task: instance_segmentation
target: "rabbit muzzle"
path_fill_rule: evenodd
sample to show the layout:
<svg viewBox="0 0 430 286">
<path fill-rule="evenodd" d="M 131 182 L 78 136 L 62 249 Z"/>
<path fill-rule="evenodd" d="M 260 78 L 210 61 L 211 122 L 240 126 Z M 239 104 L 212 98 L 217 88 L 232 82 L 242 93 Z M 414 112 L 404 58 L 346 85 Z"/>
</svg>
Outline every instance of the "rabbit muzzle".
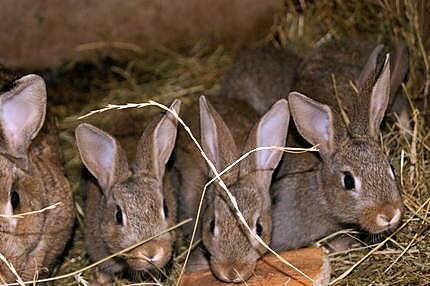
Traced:
<svg viewBox="0 0 430 286">
<path fill-rule="evenodd" d="M 376 234 L 384 232 L 389 232 L 398 227 L 401 221 L 403 211 L 401 202 L 380 204 L 373 207 L 368 208 L 364 211 L 360 221 L 361 226 L 367 231 L 373 234 Z"/>
<path fill-rule="evenodd" d="M 167 241 L 151 241 L 140 246 L 135 248 L 128 253 L 127 252 L 126 259 L 127 263 L 132 270 L 137 271 L 144 271 L 153 269 L 162 268 L 170 260 L 171 254 L 171 244 Z"/>
<path fill-rule="evenodd" d="M 255 263 L 250 263 L 246 262 L 242 263 L 231 263 L 227 262 L 223 263 L 211 261 L 211 267 L 212 271 L 218 279 L 224 282 L 231 283 L 242 283 L 250 278 L 253 272 L 255 267 Z"/>
</svg>

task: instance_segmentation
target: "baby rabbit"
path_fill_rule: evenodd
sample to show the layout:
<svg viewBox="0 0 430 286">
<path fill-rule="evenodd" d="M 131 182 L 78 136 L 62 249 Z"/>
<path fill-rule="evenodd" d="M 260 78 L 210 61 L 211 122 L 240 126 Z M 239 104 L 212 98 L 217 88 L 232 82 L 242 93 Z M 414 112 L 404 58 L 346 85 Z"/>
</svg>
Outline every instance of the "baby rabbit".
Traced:
<svg viewBox="0 0 430 286">
<path fill-rule="evenodd" d="M 45 118 L 47 97 L 45 83 L 41 77 L 36 75 L 27 75 L 7 85 L 0 93 L 0 125 L 1 129 L 0 142 L 0 168 L 1 172 L 0 181 L 2 192 L 0 196 L 0 252 L 14 267 L 21 278 L 25 281 L 30 281 L 37 277 L 43 277 L 48 275 L 55 261 L 63 251 L 71 233 L 74 221 L 74 209 L 71 189 L 66 179 L 60 162 L 58 138 L 55 133 L 54 126 L 50 126 L 41 131 Z M 15 282 L 17 278 L 3 262 L 0 265 L 0 280 L 2 284 Z M 60 203 L 54 208 L 38 213 L 17 217 L 15 215 L 39 210 Z"/>
<path fill-rule="evenodd" d="M 297 71 L 302 60 L 292 52 L 267 46 L 246 50 L 239 53 L 236 58 L 232 68 L 225 76 L 221 88 L 223 96 L 230 98 L 236 98 L 248 102 L 259 114 L 263 114 L 275 101 L 284 97 L 297 83 Z M 331 67 L 334 63 L 356 72 L 365 65 L 371 51 L 382 52 L 383 46 L 369 41 L 345 39 L 332 42 L 314 50 L 311 54 L 312 59 L 323 58 Z M 399 42 L 394 45 L 394 51 L 390 61 L 391 77 L 390 99 L 388 110 L 397 114 L 402 126 L 409 127 L 410 111 L 405 97 L 396 94 L 408 70 L 408 52 L 406 47 L 403 43 Z M 333 62 L 327 61 L 329 57 Z M 331 79 L 327 82 L 331 84 Z"/>
<path fill-rule="evenodd" d="M 276 49 L 273 47 L 266 46 L 255 49 L 251 49 L 238 53 L 233 66 L 229 72 L 225 75 L 221 88 L 221 94 L 229 98 L 235 98 L 243 100 L 249 103 L 260 115 L 265 113 L 274 102 L 285 97 L 293 86 L 296 79 L 298 66 L 301 60 L 298 56 L 286 50 Z"/>
<path fill-rule="evenodd" d="M 175 142 L 177 131 L 177 121 L 171 113 L 167 113 L 155 119 L 146 127 L 138 143 L 134 161 L 129 165 L 124 151 L 117 140 L 105 132 L 89 124 L 80 124 L 76 129 L 76 141 L 82 161 L 98 182 L 98 186 L 92 184 L 88 190 L 86 213 L 86 230 L 85 245 L 91 259 L 95 261 L 124 249 L 138 242 L 156 235 L 174 225 L 176 221 L 176 203 L 171 182 L 170 172 L 166 168 L 166 164 L 172 152 Z M 126 270 L 138 272 L 163 267 L 170 259 L 176 236 L 173 231 L 159 236 L 121 256 L 103 263 L 100 268 L 96 283 L 107 284 L 111 282 L 113 274 Z M 179 113 L 181 101 L 175 99 L 171 105 L 172 109 Z"/>
<path fill-rule="evenodd" d="M 254 110 L 245 103 L 237 100 L 226 100 L 220 96 L 214 96 L 211 100 L 220 112 L 220 115 L 204 96 L 199 98 L 200 127 L 193 119 L 197 113 L 193 108 L 185 116 L 194 134 L 200 133 L 202 147 L 219 172 L 232 163 L 242 154 L 257 147 L 268 146 L 284 146 L 286 138 L 289 120 L 288 102 L 284 99 L 277 101 L 259 120 Z M 216 182 L 208 190 L 203 211 L 201 234 L 204 246 L 210 256 L 209 261 L 203 259 L 203 255 L 194 252 L 189 271 L 195 271 L 203 262 L 204 268 L 209 263 L 212 271 L 217 278 L 225 282 L 242 282 L 252 275 L 257 259 L 267 251 L 249 234 L 236 217 L 229 200 Z M 222 178 L 237 201 L 239 207 L 251 229 L 268 244 L 271 236 L 271 202 L 269 191 L 273 172 L 281 159 L 282 151 L 276 150 L 264 150 L 252 154 L 227 173 Z M 180 174 L 181 215 L 185 218 L 196 216 L 197 208 L 204 185 L 214 174 L 207 166 L 197 149 L 190 141 L 187 134 L 179 135 L 175 166 Z"/>
<path fill-rule="evenodd" d="M 300 135 L 313 145 L 318 145 L 319 157 L 314 153 L 296 155 L 286 154 L 285 161 L 272 188 L 274 198 L 272 247 L 279 250 L 301 247 L 342 228 L 347 225 L 354 225 L 375 236 L 390 232 L 399 225 L 403 211 L 402 202 L 394 172 L 386 155 L 380 145 L 380 125 L 390 100 L 390 95 L 396 91 L 389 89 L 399 87 L 400 83 L 392 79 L 402 80 L 398 69 L 391 74 L 390 64 L 391 56 L 382 54 L 382 45 L 374 49 L 360 73 L 358 67 L 344 62 L 343 58 L 327 51 L 333 47 L 326 46 L 316 50 L 302 65 L 299 71 L 299 82 L 294 87 L 310 97 L 297 92 L 289 93 L 289 105 L 295 125 Z M 301 141 L 290 137 L 289 143 L 294 146 L 304 146 Z M 332 86 L 335 78 L 336 89 Z M 356 79 L 355 83 L 350 81 Z"/>
</svg>

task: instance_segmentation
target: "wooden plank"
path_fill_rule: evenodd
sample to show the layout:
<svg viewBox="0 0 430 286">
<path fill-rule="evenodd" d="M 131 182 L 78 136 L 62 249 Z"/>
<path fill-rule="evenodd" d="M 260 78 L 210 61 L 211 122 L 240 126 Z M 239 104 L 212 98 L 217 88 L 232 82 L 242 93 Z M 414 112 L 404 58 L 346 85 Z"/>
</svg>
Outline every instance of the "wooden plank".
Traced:
<svg viewBox="0 0 430 286">
<path fill-rule="evenodd" d="M 314 280 L 314 284 L 309 280 L 292 269 L 285 265 L 274 256 L 270 255 L 266 256 L 258 262 L 255 270 L 255 274 L 243 285 L 256 286 L 274 286 L 278 285 L 287 286 L 307 286 L 311 285 L 320 286 L 328 285 L 330 274 L 330 268 L 328 258 L 321 248 L 305 248 L 303 249 L 293 250 L 280 253 L 280 255 L 295 266 L 300 269 Z M 186 274 L 183 278 L 181 286 L 221 286 L 226 284 L 216 279 L 210 271 L 203 271 Z"/>
</svg>

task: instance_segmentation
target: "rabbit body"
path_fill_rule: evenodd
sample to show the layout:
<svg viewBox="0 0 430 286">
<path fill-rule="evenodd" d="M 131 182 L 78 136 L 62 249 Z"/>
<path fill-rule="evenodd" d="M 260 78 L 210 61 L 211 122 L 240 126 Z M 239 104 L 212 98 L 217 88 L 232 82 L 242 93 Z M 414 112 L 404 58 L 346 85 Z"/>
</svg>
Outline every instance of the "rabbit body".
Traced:
<svg viewBox="0 0 430 286">
<path fill-rule="evenodd" d="M 288 146 L 307 147 L 310 143 L 319 147 L 319 153 L 286 154 L 272 188 L 272 194 L 274 199 L 273 212 L 273 236 L 271 246 L 277 250 L 291 249 L 304 246 L 347 226 L 354 225 L 375 236 L 379 236 L 392 230 L 399 225 L 403 210 L 398 184 L 388 158 L 380 145 L 379 136 L 379 126 L 407 70 L 402 56 L 386 58 L 383 54 L 381 45 L 375 47 L 365 63 L 365 56 L 371 45 L 360 42 L 354 43 L 336 42 L 316 49 L 304 61 L 301 65 L 295 89 L 308 96 L 294 92 L 289 95 L 290 109 L 297 129 L 289 138 Z M 298 134 L 310 142 L 305 144 Z"/>
<path fill-rule="evenodd" d="M 28 212 L 35 211 L 60 203 L 54 208 L 38 213 L 27 215 L 20 218 L 16 217 L 6 217 L 0 218 L 0 252 L 15 268 L 19 276 L 25 281 L 33 280 L 35 276 L 42 277 L 47 276 L 57 258 L 63 251 L 72 231 L 74 220 L 74 209 L 71 189 L 64 175 L 64 171 L 60 159 L 59 143 L 54 124 L 47 125 L 39 132 L 45 120 L 46 100 L 46 89 L 44 81 L 41 77 L 34 75 L 27 75 L 15 81 L 1 93 L 0 98 L 2 107 L 0 123 L 2 131 L 0 143 L 1 154 L 0 158 L 1 182 L 3 193 L 0 197 L 1 214 L 6 215 L 17 215 Z M 0 268 L 0 281 L 12 283 L 16 281 L 16 277 L 3 262 Z"/>
<path fill-rule="evenodd" d="M 127 152 L 133 160 L 127 160 L 126 152 L 115 138 L 103 131 L 89 124 L 82 124 L 77 127 L 76 134 L 78 148 L 82 159 L 85 165 L 97 180 L 98 184 L 89 183 L 86 210 L 86 229 L 85 246 L 92 260 L 96 261 L 156 235 L 156 237 L 122 255 L 107 261 L 100 266 L 96 283 L 103 284 L 109 284 L 113 274 L 126 270 L 134 272 L 146 271 L 162 267 L 170 260 L 172 253 L 176 236 L 174 231 L 158 235 L 176 223 L 176 199 L 171 179 L 171 173 L 166 167 L 175 143 L 177 130 L 176 121 L 172 114 L 167 113 L 157 117 L 150 122 L 136 144 L 136 140 L 132 140 L 137 147 L 136 153 Z M 180 106 L 180 100 L 175 100 L 171 106 L 178 114 Z"/>
<path fill-rule="evenodd" d="M 287 50 L 276 49 L 273 47 L 266 46 L 255 49 L 251 49 L 239 52 L 237 56 L 234 64 L 230 71 L 228 71 L 223 80 L 220 93 L 225 97 L 240 99 L 251 105 L 260 115 L 267 111 L 274 102 L 285 97 L 293 86 L 296 80 L 297 70 L 301 60 L 298 56 Z"/>
<path fill-rule="evenodd" d="M 227 100 L 220 95 L 210 97 L 211 105 L 204 96 L 199 99 L 199 113 L 195 102 L 183 116 L 194 134 L 200 134 L 203 149 L 219 173 L 244 153 L 259 146 L 284 146 L 289 118 L 287 100 L 280 100 L 259 120 L 256 112 L 244 102 L 236 99 Z M 209 266 L 217 278 L 226 282 L 236 282 L 248 279 L 252 273 L 256 261 L 265 251 L 239 222 L 224 191 L 215 183 L 208 188 L 202 209 L 202 219 L 201 226 L 197 233 L 197 239 L 201 238 L 206 251 L 210 258 L 204 257 L 198 248 L 194 253 L 189 265 L 189 272 Z M 272 174 L 282 155 L 282 151 L 264 150 L 250 155 L 222 177 L 224 181 L 235 198 L 239 207 L 252 231 L 268 243 L 270 239 L 271 229 L 271 203 L 269 190 Z M 195 217 L 204 186 L 214 175 L 189 137 L 185 132 L 179 135 L 175 165 L 178 175 L 180 198 L 180 214 L 182 218 Z M 189 227 L 184 230 L 186 236 L 190 236 L 191 228 Z M 200 125 L 195 118 L 200 112 Z"/>
</svg>

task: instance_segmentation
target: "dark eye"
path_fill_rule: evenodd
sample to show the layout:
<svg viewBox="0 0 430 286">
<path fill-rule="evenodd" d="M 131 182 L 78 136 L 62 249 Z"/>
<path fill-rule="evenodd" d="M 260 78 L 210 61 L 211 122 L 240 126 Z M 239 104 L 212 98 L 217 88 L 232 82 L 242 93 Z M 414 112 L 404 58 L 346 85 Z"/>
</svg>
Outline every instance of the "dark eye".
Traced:
<svg viewBox="0 0 430 286">
<path fill-rule="evenodd" d="M 212 219 L 209 224 L 209 229 L 213 236 L 215 228 L 215 223 L 214 219 Z"/>
<path fill-rule="evenodd" d="M 261 223 L 260 224 L 260 219 L 258 219 L 256 225 L 256 232 L 258 236 L 261 236 L 263 232 L 263 227 Z"/>
<path fill-rule="evenodd" d="M 117 224 L 122 225 L 123 225 L 123 216 L 121 208 L 117 205 L 116 208 L 115 219 Z"/>
<path fill-rule="evenodd" d="M 355 183 L 354 178 L 351 173 L 346 171 L 346 172 L 342 173 L 344 174 L 344 176 L 343 180 L 345 189 L 350 190 L 355 188 Z"/>
<path fill-rule="evenodd" d="M 169 210 L 167 205 L 166 200 L 163 200 L 163 208 L 164 214 L 166 218 L 169 216 Z"/>
<path fill-rule="evenodd" d="M 11 195 L 11 202 L 13 210 L 17 210 L 15 209 L 19 206 L 20 202 L 20 197 L 18 193 L 14 190 L 12 190 Z"/>
</svg>

